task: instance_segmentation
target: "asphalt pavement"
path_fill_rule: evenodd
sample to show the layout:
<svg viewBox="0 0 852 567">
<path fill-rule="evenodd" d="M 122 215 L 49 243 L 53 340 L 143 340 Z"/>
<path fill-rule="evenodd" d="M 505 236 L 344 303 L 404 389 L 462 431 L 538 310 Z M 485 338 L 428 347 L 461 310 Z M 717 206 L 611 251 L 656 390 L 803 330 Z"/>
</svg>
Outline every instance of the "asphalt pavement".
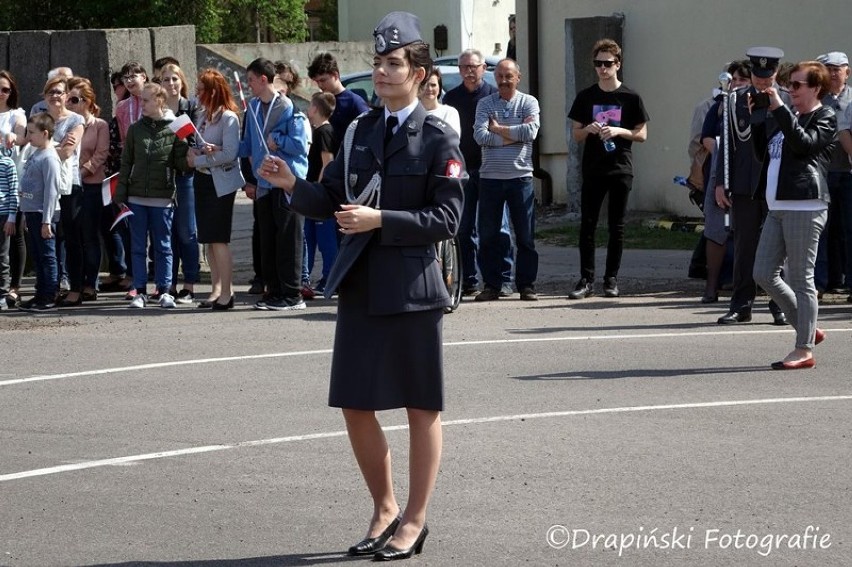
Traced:
<svg viewBox="0 0 852 567">
<path fill-rule="evenodd" d="M 852 566 L 852 444 L 849 437 L 852 402 L 848 371 L 852 307 L 839 295 L 821 304 L 820 324 L 827 332 L 812 370 L 777 372 L 768 367 L 794 347 L 792 329 L 774 326 L 763 308 L 748 325 L 720 326 L 715 323 L 725 304 L 700 305 L 701 283 L 685 279 L 689 252 L 626 251 L 621 275 L 623 297 L 568 301 L 565 296 L 577 275 L 577 250 L 541 246 L 541 300 L 527 303 L 515 297 L 487 303 L 464 300 L 458 311 L 444 318 L 446 393 L 443 460 L 428 518 L 430 532 L 422 554 L 405 564 L 447 566 L 573 565 L 578 566 Z M 191 308 L 130 310 L 116 293 L 83 308 L 41 314 L 0 312 L 5 359 L 0 369 L 0 566 L 254 567 L 357 564 L 369 560 L 345 557 L 345 549 L 362 538 L 373 509 L 347 441 L 340 412 L 326 406 L 330 359 L 336 315 L 335 301 L 315 300 L 303 311 L 282 314 L 252 310 L 242 282 L 235 311 L 219 312 Z M 407 494 L 407 437 L 405 413 L 393 411 L 380 414 L 393 455 L 396 494 L 403 505 Z M 246 281 L 251 205 L 239 199 L 234 235 L 240 282 Z"/>
</svg>

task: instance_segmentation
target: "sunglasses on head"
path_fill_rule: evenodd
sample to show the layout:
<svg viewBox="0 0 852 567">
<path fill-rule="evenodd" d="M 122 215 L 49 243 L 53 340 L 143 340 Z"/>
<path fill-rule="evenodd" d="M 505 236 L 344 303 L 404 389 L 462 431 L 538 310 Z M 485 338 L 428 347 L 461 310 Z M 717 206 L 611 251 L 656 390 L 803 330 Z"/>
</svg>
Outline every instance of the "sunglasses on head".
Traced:
<svg viewBox="0 0 852 567">
<path fill-rule="evenodd" d="M 595 67 L 604 67 L 609 68 L 613 66 L 616 62 L 615 60 L 594 60 L 593 63 Z"/>
<path fill-rule="evenodd" d="M 0 89 L 0 93 L 5 94 L 7 95 L 11 93 L 11 88 L 9 87 L 1 87 Z"/>
</svg>

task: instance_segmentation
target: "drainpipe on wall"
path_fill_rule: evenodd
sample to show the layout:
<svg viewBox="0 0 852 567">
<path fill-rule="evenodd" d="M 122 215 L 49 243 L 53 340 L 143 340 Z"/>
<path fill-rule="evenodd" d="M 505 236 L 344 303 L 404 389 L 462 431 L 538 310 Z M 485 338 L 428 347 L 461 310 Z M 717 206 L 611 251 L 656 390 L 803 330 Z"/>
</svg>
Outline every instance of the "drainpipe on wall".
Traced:
<svg viewBox="0 0 852 567">
<path fill-rule="evenodd" d="M 529 82 L 530 94 L 540 101 L 539 68 L 539 2 L 535 0 L 528 0 L 528 7 L 527 11 L 528 23 Z M 550 205 L 553 201 L 553 185 L 552 176 L 545 170 L 541 168 L 540 157 L 540 133 L 534 142 L 532 157 L 534 170 L 532 175 L 541 181 L 541 190 L 542 205 Z"/>
</svg>

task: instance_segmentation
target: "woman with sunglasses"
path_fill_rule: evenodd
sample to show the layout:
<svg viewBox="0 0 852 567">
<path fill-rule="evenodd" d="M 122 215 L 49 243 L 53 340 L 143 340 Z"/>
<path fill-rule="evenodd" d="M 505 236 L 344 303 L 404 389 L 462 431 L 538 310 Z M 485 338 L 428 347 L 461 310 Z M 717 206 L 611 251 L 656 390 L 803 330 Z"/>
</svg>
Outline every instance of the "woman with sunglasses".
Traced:
<svg viewBox="0 0 852 567">
<path fill-rule="evenodd" d="M 194 300 L 194 286 L 200 279 L 200 260 L 197 231 L 196 206 L 193 185 L 194 176 L 192 171 L 175 173 L 176 197 L 172 229 L 172 249 L 173 253 L 172 286 L 171 294 L 175 296 L 176 304 L 191 304 Z M 195 119 L 196 105 L 188 99 L 188 85 L 185 75 L 177 64 L 168 63 L 161 69 L 159 81 L 166 94 L 166 104 L 175 117 L 187 114 L 191 119 Z M 178 280 L 179 268 L 182 264 L 184 280 L 182 291 L 177 292 L 176 287 Z M 191 136 L 187 141 L 191 146 L 194 142 Z"/>
<path fill-rule="evenodd" d="M 786 107 L 776 87 L 772 86 L 764 91 L 770 97 L 769 109 L 778 125 L 778 130 L 768 140 L 765 121 L 752 125 L 755 155 L 763 162 L 758 192 L 764 191 L 769 211 L 762 229 L 753 270 L 755 280 L 781 308 L 796 332 L 794 349 L 783 360 L 770 364 L 774 370 L 788 370 L 815 367 L 813 348 L 824 340 L 826 333 L 817 327 L 818 305 L 814 274 L 819 239 L 827 221 L 829 197 L 827 181 L 827 168 L 837 141 L 835 112 L 832 108 L 822 105 L 821 98 L 829 90 L 830 78 L 827 68 L 817 61 L 803 61 L 792 68 L 789 94 L 793 108 Z M 781 279 L 781 269 L 785 266 L 785 277 Z"/>
<path fill-rule="evenodd" d="M 26 143 L 26 118 L 25 111 L 18 104 L 19 93 L 16 81 L 13 75 L 5 70 L 0 70 L 0 152 L 14 158 Z M 18 293 L 24 269 L 26 257 L 26 247 L 24 239 L 23 226 L 24 215 L 16 214 L 15 231 L 10 237 L 9 259 L 10 267 L 10 283 L 6 300 L 10 307 L 16 306 L 19 297 Z"/>
<path fill-rule="evenodd" d="M 81 221 L 82 196 L 83 192 L 79 167 L 80 145 L 84 131 L 84 120 L 82 116 L 68 109 L 66 105 L 68 94 L 68 80 L 60 75 L 47 81 L 43 92 L 48 114 L 53 118 L 55 125 L 53 140 L 60 159 L 70 172 L 71 192 L 60 197 L 60 224 L 56 246 L 59 259 L 59 277 L 63 278 L 63 257 L 60 251 L 64 243 L 65 252 L 64 259 L 65 270 L 70 284 L 68 293 L 57 301 L 58 308 L 74 306 L 82 304 L 83 274 L 83 251 Z"/>
<path fill-rule="evenodd" d="M 98 277 L 101 259 L 101 251 L 99 235 L 103 205 L 101 185 L 105 177 L 105 165 L 109 150 L 109 133 L 107 123 L 99 117 L 100 111 L 91 82 L 86 78 L 74 77 L 68 81 L 69 92 L 66 101 L 67 108 L 83 117 L 83 132 L 80 148 L 79 167 L 82 186 L 82 196 L 80 209 L 76 225 L 82 248 L 82 294 L 72 290 L 64 301 L 69 304 L 76 305 L 83 301 L 93 301 L 97 299 Z"/>
</svg>

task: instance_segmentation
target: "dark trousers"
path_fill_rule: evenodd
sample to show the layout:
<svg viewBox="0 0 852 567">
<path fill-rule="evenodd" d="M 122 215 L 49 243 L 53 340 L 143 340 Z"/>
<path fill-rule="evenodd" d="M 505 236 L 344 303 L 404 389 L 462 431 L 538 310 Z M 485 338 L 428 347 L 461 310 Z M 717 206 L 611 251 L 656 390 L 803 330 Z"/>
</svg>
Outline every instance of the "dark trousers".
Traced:
<svg viewBox="0 0 852 567">
<path fill-rule="evenodd" d="M 252 263 L 254 274 L 254 279 L 262 279 L 262 266 L 260 240 L 260 231 L 257 218 L 257 200 L 253 201 L 252 213 L 253 217 L 252 236 L 251 245 L 252 243 Z"/>
<path fill-rule="evenodd" d="M 3 297 L 8 293 L 10 285 L 9 245 L 10 243 L 10 237 L 3 232 L 0 233 L 0 301 L 4 301 Z M 7 222 L 8 215 L 4 214 L 0 214 L 0 229 L 1 232 Z"/>
<path fill-rule="evenodd" d="M 753 279 L 753 271 L 758 243 L 760 239 L 761 228 L 767 213 L 767 206 L 765 200 L 753 200 L 750 196 L 734 194 L 731 198 L 732 202 L 731 213 L 731 228 L 733 232 L 734 254 L 733 281 L 733 288 L 730 303 L 730 312 L 751 311 L 758 287 Z M 780 313 L 780 309 L 774 302 L 770 302 L 769 306 L 771 313 Z"/>
<path fill-rule="evenodd" d="M 99 236 L 99 227 L 102 205 L 101 184 L 86 184 L 82 186 L 74 186 L 71 194 L 60 197 L 61 210 L 60 215 L 66 253 L 65 260 L 71 291 L 79 292 L 86 288 L 96 289 L 101 257 L 101 250 Z"/>
<path fill-rule="evenodd" d="M 256 200 L 258 225 L 260 238 L 262 276 L 267 289 L 267 295 L 271 297 L 295 297 L 300 295 L 301 285 L 302 261 L 304 247 L 303 232 L 303 217 L 290 209 L 286 204 L 283 191 L 274 188 L 271 192 Z"/>
<path fill-rule="evenodd" d="M 111 276 L 120 277 L 132 277 L 132 266 L 131 262 L 129 222 L 127 219 L 122 220 L 114 229 L 109 230 L 119 211 L 115 205 L 111 204 L 102 208 L 100 218 L 100 230 L 108 263 L 109 272 Z"/>
<path fill-rule="evenodd" d="M 21 282 L 25 268 L 27 250 L 24 227 L 25 221 L 25 215 L 19 211 L 16 216 L 16 227 L 15 234 L 9 238 L 9 254 L 10 276 L 10 289 L 18 290 L 21 286 Z"/>
<path fill-rule="evenodd" d="M 845 285 L 852 285 L 852 244 L 847 237 L 850 231 L 849 225 L 852 221 L 850 214 L 852 210 L 852 174 L 844 172 L 829 172 L 827 178 L 831 201 L 828 212 L 828 220 L 825 230 L 821 233 L 815 270 L 815 285 L 818 290 L 823 291 L 835 288 L 841 288 Z"/>
<path fill-rule="evenodd" d="M 590 177 L 584 178 L 581 190 L 581 222 L 579 240 L 581 278 L 591 282 L 595 276 L 595 234 L 602 205 L 605 197 L 609 196 L 607 216 L 609 236 L 608 240 L 605 277 L 617 277 L 623 254 L 625 219 L 628 198 L 632 185 L 633 177 L 629 175 L 611 175 L 613 176 Z"/>
</svg>

